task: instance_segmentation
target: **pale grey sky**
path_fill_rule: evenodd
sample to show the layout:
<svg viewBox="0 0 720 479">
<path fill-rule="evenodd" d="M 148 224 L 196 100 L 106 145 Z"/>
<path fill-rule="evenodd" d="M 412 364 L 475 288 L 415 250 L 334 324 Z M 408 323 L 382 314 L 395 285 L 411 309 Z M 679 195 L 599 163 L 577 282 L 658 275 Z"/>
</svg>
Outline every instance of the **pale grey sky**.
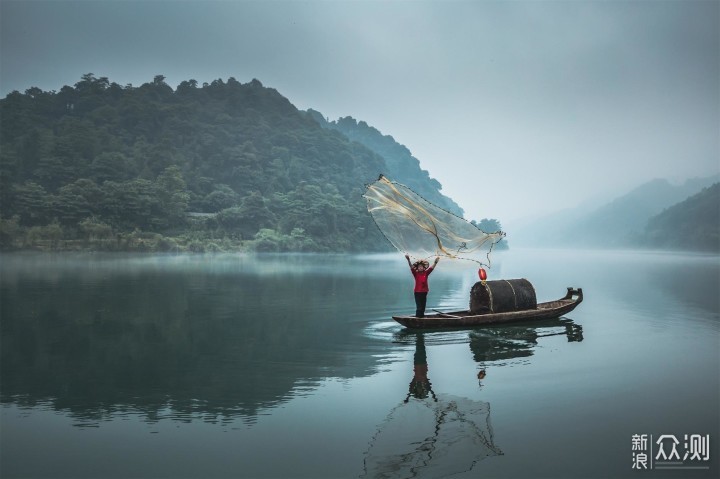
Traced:
<svg viewBox="0 0 720 479">
<path fill-rule="evenodd" d="M 265 86 L 275 88 L 300 109 L 315 108 L 332 119 L 349 115 L 369 123 L 408 147 L 449 195 L 463 207 L 469 220 L 495 216 L 503 222 L 569 207 L 611 191 L 619 192 L 660 176 L 674 181 L 720 173 L 720 2 L 695 0 L 575 1 L 223 1 L 176 0 L 152 1 L 113 0 L 77 1 L 0 0 L 0 94 L 36 86 L 48 91 L 75 84 L 88 71 L 121 84 L 141 85 L 161 73 L 173 87 L 183 80 L 211 81 L 232 76 L 243 83 L 257 77 Z"/>
</svg>

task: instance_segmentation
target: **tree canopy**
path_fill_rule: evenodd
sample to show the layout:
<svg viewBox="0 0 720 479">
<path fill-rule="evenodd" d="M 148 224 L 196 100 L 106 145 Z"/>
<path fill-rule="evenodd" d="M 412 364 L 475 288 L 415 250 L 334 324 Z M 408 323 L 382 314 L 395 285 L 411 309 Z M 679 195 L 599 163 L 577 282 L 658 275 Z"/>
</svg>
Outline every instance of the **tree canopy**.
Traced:
<svg viewBox="0 0 720 479">
<path fill-rule="evenodd" d="M 160 74 L 141 86 L 121 85 L 88 72 L 75 85 L 48 92 L 33 87 L 22 93 L 14 91 L 0 101 L 0 184 L 1 246 L 8 248 L 61 240 L 79 247 L 102 244 L 108 249 L 234 249 L 245 246 L 272 251 L 375 251 L 389 248 L 364 208 L 363 188 L 381 173 L 404 170 L 405 181 L 458 207 L 439 193 L 440 185 L 416 164 L 401 168 L 376 151 L 350 139 L 341 130 L 321 127 L 313 116 L 298 110 L 284 96 L 254 80 L 243 84 L 232 78 L 199 85 L 194 79 L 181 82 L 174 91 Z"/>
</svg>

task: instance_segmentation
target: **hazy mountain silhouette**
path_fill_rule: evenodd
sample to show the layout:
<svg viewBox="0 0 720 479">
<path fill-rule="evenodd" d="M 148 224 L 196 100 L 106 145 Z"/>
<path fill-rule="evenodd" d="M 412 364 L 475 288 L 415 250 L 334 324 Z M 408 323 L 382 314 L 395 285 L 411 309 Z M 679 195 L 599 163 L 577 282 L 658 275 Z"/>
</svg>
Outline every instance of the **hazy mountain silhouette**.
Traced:
<svg viewBox="0 0 720 479">
<path fill-rule="evenodd" d="M 720 174 L 709 177 L 690 179 L 680 185 L 672 185 L 667 179 L 656 179 L 643 184 L 623 195 L 597 208 L 589 209 L 581 207 L 568 209 L 527 223 L 508 233 L 513 241 L 526 246 L 589 247 L 624 247 L 637 246 L 650 218 L 661 213 L 665 209 L 683 201 L 720 180 Z"/>
<path fill-rule="evenodd" d="M 382 157 L 387 165 L 387 169 L 384 173 L 388 178 L 408 186 L 428 201 L 458 216 L 463 217 L 463 209 L 451 199 L 440 192 L 442 186 L 438 181 L 430 177 L 428 171 L 422 169 L 419 160 L 415 158 L 407 147 L 399 143 L 390 135 L 385 135 L 375 128 L 362 121 L 358 121 L 349 116 L 333 121 L 329 121 L 318 111 L 310 109 L 306 112 L 323 127 L 341 132 L 350 140 L 358 142 Z"/>
<path fill-rule="evenodd" d="M 639 242 L 651 247 L 677 249 L 687 249 L 720 252 L 720 183 L 716 183 L 685 200 L 666 209 L 661 213 L 650 218 L 642 235 L 638 238 Z"/>
</svg>

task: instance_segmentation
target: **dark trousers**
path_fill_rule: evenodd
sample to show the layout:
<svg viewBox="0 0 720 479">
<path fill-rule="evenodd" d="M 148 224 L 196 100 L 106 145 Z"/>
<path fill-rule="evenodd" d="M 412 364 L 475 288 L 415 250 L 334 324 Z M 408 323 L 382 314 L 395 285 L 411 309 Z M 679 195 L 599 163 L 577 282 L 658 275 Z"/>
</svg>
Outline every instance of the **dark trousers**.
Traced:
<svg viewBox="0 0 720 479">
<path fill-rule="evenodd" d="M 415 292 L 414 294 L 416 305 L 416 312 L 415 316 L 420 318 L 424 317 L 426 306 L 428 292 Z"/>
</svg>

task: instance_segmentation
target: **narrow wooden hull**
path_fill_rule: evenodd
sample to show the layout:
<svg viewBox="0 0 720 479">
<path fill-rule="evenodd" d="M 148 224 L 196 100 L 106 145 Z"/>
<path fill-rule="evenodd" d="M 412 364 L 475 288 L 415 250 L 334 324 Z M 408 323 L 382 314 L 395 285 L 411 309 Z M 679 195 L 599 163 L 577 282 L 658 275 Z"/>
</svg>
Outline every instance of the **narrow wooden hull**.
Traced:
<svg viewBox="0 0 720 479">
<path fill-rule="evenodd" d="M 468 310 L 434 314 L 419 318 L 412 316 L 393 316 L 393 319 L 407 328 L 420 329 L 449 328 L 465 328 L 502 323 L 542 320 L 559 317 L 572 311 L 582 302 L 583 298 L 582 288 L 569 288 L 566 296 L 558 300 L 537 304 L 537 308 L 533 309 L 500 313 L 489 313 L 477 315 L 472 315 Z"/>
</svg>

